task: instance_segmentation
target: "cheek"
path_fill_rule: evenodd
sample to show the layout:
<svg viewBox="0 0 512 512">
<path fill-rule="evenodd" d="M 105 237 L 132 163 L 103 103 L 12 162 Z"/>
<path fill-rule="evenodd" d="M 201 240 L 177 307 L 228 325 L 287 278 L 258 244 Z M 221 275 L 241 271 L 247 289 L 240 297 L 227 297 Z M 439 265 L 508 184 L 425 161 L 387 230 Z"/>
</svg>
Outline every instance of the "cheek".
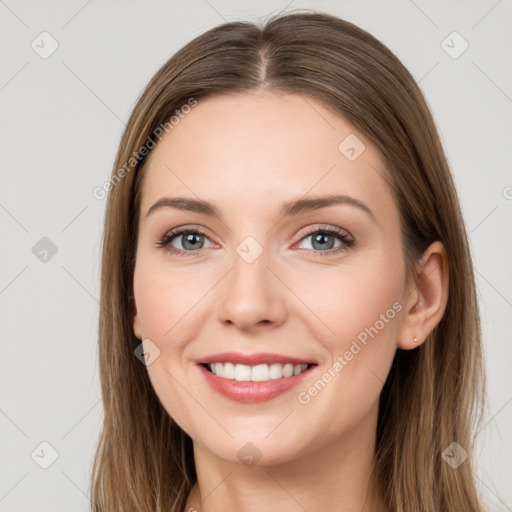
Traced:
<svg viewBox="0 0 512 512">
<path fill-rule="evenodd" d="M 325 327 L 317 331 L 318 339 L 322 339 L 332 350 L 336 349 L 343 350 L 346 344 L 363 332 L 377 323 L 378 330 L 388 333 L 398 324 L 397 310 L 402 308 L 398 305 L 392 306 L 402 299 L 405 280 L 405 272 L 400 261 L 401 255 L 386 255 L 384 251 L 369 251 L 364 255 L 337 266 L 326 267 L 310 272 L 307 278 L 305 272 L 299 279 L 289 274 L 288 282 L 293 282 L 293 288 L 298 296 L 304 298 L 309 310 L 313 311 L 321 322 L 314 323 Z"/>
<path fill-rule="evenodd" d="M 202 287 L 195 284 L 198 280 L 197 273 L 189 276 L 189 272 L 182 268 L 171 268 L 158 262 L 153 262 L 148 258 L 145 262 L 142 258 L 135 268 L 134 281 L 134 292 L 138 317 L 141 324 L 143 335 L 148 338 L 157 340 L 159 344 L 173 338 L 189 320 L 194 304 L 199 300 Z"/>
<path fill-rule="evenodd" d="M 188 332 L 187 323 L 194 320 L 191 305 L 198 301 L 195 296 L 198 292 L 197 287 L 186 285 L 183 272 L 179 270 L 172 272 L 168 268 L 164 269 L 154 262 L 140 258 L 137 264 L 134 276 L 134 290 L 139 321 L 144 339 L 149 340 L 157 346 L 158 356 L 147 367 L 148 375 L 155 393 L 169 414 L 180 427 L 187 431 L 191 429 L 190 416 L 188 412 L 190 408 L 190 398 L 179 384 L 185 382 L 186 375 L 182 366 L 184 351 L 186 347 L 185 333 Z"/>
<path fill-rule="evenodd" d="M 318 315 L 333 333 L 320 326 L 316 337 L 328 351 L 330 360 L 318 375 L 316 381 L 310 383 L 309 387 L 299 389 L 296 397 L 305 422 L 314 410 L 315 415 L 332 418 L 325 430 L 324 435 L 335 437 L 340 431 L 349 430 L 374 408 L 390 369 L 395 354 L 399 318 L 403 307 L 400 301 L 401 275 L 387 264 L 352 268 L 348 271 L 333 272 L 329 279 L 324 280 L 329 286 L 330 293 L 316 294 L 312 308 L 322 312 Z"/>
<path fill-rule="evenodd" d="M 303 283 L 318 292 L 309 295 L 309 305 L 322 321 L 317 333 L 317 337 L 328 351 L 332 362 L 330 366 L 337 364 L 330 372 L 336 375 L 334 387 L 340 386 L 346 399 L 351 400 L 355 397 L 362 402 L 375 400 L 387 376 L 396 350 L 399 321 L 403 307 L 401 303 L 405 278 L 405 271 L 400 263 L 401 254 L 394 256 L 382 256 L 382 252 L 369 253 L 365 259 L 359 259 L 356 263 L 336 269 L 332 269 L 319 280 L 315 278 L 315 289 L 310 281 Z M 365 390 L 369 393 L 362 398 L 361 390 Z M 298 295 L 307 293 L 305 287 Z"/>
<path fill-rule="evenodd" d="M 383 330 L 392 324 L 396 324 L 396 314 L 398 307 L 393 305 L 402 297 L 402 278 L 390 268 L 379 269 L 370 267 L 360 271 L 356 269 L 339 277 L 339 286 L 329 298 L 333 305 L 338 304 L 337 311 L 333 310 L 332 315 L 333 320 L 336 324 L 336 328 L 343 336 L 353 338 L 376 324 L 379 331 Z"/>
</svg>

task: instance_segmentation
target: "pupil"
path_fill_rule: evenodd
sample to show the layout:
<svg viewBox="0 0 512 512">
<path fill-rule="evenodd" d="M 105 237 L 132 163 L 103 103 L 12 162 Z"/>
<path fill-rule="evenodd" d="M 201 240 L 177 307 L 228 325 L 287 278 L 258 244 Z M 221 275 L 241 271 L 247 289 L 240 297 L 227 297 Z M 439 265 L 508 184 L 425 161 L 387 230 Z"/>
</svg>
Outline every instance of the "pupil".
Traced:
<svg viewBox="0 0 512 512">
<path fill-rule="evenodd" d="M 198 244 L 194 244 L 194 238 L 196 238 L 199 236 L 196 234 L 191 233 L 185 236 L 184 248 L 185 246 L 186 248 L 186 244 L 191 243 L 191 247 L 188 248 L 196 249 Z"/>
<path fill-rule="evenodd" d="M 325 242 L 326 237 L 327 238 L 333 238 L 329 235 L 321 234 L 317 234 L 314 238 L 313 245 L 314 247 L 317 242 L 320 244 L 320 248 L 325 248 L 326 244 L 329 245 L 328 242 Z M 330 248 L 332 247 L 327 247 Z"/>
</svg>

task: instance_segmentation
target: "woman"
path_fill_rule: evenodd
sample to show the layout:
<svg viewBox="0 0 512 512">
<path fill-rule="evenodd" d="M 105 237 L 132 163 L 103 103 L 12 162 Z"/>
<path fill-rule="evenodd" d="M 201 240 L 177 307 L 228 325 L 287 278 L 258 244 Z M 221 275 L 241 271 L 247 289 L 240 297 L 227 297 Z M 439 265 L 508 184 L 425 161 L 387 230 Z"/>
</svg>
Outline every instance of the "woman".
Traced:
<svg viewBox="0 0 512 512">
<path fill-rule="evenodd" d="M 408 71 L 381 42 L 354 25 L 322 12 L 277 15 L 260 28 L 248 22 L 227 23 L 206 32 L 181 49 L 156 73 L 138 100 L 122 137 L 110 183 L 104 234 L 99 342 L 105 417 L 92 478 L 92 502 L 94 511 L 336 510 L 341 511 L 482 511 L 472 474 L 472 421 L 483 396 L 480 330 L 472 265 L 458 199 L 439 137 L 422 93 Z"/>
</svg>

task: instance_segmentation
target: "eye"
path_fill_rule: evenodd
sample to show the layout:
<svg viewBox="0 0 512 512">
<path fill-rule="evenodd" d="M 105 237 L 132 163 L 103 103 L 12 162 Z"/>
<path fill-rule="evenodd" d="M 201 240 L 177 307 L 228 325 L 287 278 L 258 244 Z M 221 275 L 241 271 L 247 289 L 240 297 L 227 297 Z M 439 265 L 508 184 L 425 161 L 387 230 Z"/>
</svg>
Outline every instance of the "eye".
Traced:
<svg viewBox="0 0 512 512">
<path fill-rule="evenodd" d="M 311 238 L 311 244 L 312 249 L 308 249 L 308 251 L 317 255 L 330 255 L 344 251 L 350 248 L 354 245 L 354 241 L 347 232 L 344 231 L 337 228 L 327 227 L 329 228 L 314 228 L 309 230 L 299 243 Z M 337 246 L 335 246 L 336 240 L 340 242 Z"/>
<path fill-rule="evenodd" d="M 306 248 L 307 251 L 315 255 L 332 255 L 349 249 L 354 246 L 354 241 L 347 232 L 338 228 L 329 227 L 321 228 L 316 227 L 307 231 L 300 240 L 299 244 L 310 238 L 311 238 L 311 249 Z M 197 254 L 199 250 L 205 248 L 205 240 L 211 243 L 208 237 L 201 230 L 191 227 L 186 228 L 176 229 L 166 233 L 161 239 L 157 241 L 157 246 L 164 248 L 171 253 L 184 256 Z M 176 247 L 175 243 L 179 243 L 181 247 Z M 337 240 L 339 245 L 335 245 Z"/>
<path fill-rule="evenodd" d="M 157 243 L 158 246 L 164 248 L 173 254 L 186 255 L 186 253 L 194 253 L 198 250 L 204 248 L 204 241 L 209 240 L 204 233 L 196 229 L 187 228 L 185 229 L 179 229 L 166 233 Z M 173 244 L 178 241 L 183 248 L 178 248 Z"/>
</svg>

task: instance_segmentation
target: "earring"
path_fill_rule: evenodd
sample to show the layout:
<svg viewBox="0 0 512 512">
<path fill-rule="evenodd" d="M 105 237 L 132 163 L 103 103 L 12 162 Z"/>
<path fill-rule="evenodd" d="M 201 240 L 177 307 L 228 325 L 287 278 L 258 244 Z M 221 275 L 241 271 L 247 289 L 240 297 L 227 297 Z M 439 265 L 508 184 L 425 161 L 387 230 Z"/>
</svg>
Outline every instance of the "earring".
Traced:
<svg viewBox="0 0 512 512">
<path fill-rule="evenodd" d="M 416 342 L 417 344 L 418 340 L 415 336 L 414 341 L 415 344 Z"/>
</svg>

